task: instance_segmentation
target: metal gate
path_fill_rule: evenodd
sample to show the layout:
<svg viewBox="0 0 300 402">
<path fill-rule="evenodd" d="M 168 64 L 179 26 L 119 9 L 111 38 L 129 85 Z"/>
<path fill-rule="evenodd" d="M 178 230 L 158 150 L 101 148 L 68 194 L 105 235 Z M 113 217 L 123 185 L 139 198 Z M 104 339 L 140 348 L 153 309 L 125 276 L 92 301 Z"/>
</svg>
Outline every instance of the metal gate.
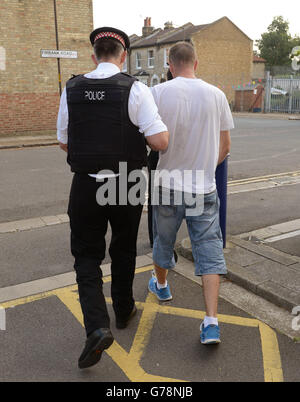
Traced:
<svg viewBox="0 0 300 402">
<path fill-rule="evenodd" d="M 273 77 L 268 74 L 266 79 L 265 98 L 265 112 L 292 113 L 300 113 L 300 76 L 296 77 L 290 76 L 290 78 L 279 78 Z"/>
</svg>

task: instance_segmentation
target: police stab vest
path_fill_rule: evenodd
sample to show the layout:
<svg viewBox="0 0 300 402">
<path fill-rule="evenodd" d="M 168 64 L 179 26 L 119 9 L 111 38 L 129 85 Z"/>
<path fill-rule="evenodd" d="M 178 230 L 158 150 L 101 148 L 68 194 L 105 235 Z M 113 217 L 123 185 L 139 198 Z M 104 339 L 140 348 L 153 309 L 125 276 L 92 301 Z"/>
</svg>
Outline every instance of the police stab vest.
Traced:
<svg viewBox="0 0 300 402">
<path fill-rule="evenodd" d="M 97 173 L 102 170 L 110 170 L 118 174 L 119 168 L 119 162 L 127 162 L 128 171 L 140 169 L 147 164 L 147 155 L 145 137 L 130 120 L 128 112 L 128 101 L 131 88 L 136 79 L 124 73 L 119 73 L 107 79 L 90 79 L 81 75 L 70 79 L 66 85 L 69 118 L 68 131 L 68 161 L 72 172 L 81 173 Z"/>
</svg>

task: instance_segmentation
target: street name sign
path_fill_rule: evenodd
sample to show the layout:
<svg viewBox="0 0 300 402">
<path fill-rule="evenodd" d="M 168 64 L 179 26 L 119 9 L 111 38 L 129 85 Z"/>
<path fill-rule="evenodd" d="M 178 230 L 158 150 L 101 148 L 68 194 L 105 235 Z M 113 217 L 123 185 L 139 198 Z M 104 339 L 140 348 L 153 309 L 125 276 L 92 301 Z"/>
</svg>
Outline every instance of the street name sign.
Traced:
<svg viewBox="0 0 300 402">
<path fill-rule="evenodd" d="M 67 58 L 76 59 L 78 56 L 77 51 L 63 50 L 43 50 L 42 48 L 41 53 L 41 57 L 44 58 Z"/>
</svg>

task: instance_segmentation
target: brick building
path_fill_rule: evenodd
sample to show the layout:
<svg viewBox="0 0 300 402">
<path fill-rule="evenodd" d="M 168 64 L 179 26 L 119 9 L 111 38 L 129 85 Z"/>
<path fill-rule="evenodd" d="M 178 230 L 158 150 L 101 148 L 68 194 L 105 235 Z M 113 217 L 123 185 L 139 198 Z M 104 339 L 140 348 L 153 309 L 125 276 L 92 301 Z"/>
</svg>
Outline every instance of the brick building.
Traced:
<svg viewBox="0 0 300 402">
<path fill-rule="evenodd" d="M 176 29 L 170 22 L 166 23 L 164 29 L 159 28 L 155 30 L 151 25 L 151 18 L 146 18 L 144 22 L 143 32 L 141 37 L 134 35 L 132 38 L 131 52 L 127 67 L 129 73 L 140 78 L 142 72 L 142 81 L 146 82 L 150 87 L 166 79 L 168 55 L 169 48 L 178 41 L 190 41 L 195 47 L 198 59 L 198 66 L 196 75 L 206 81 L 221 88 L 227 95 L 229 102 L 234 102 L 234 98 L 235 94 L 234 87 L 242 83 L 246 83 L 250 81 L 252 77 L 253 59 L 253 41 L 244 33 L 231 21 L 226 16 L 212 23 L 203 25 L 195 25 L 188 23 Z"/>
<path fill-rule="evenodd" d="M 0 11 L 0 78 L 1 82 L 0 103 L 0 135 L 8 135 L 45 132 L 55 130 L 57 113 L 59 104 L 58 62 L 56 58 L 42 58 L 41 49 L 52 50 L 57 48 L 56 41 L 54 4 L 56 4 L 58 43 L 61 50 L 77 51 L 78 58 L 74 59 L 60 59 L 62 88 L 67 80 L 72 74 L 84 73 L 92 69 L 93 65 L 90 58 L 91 50 L 88 36 L 93 29 L 93 17 L 92 0 L 1 0 Z"/>
</svg>

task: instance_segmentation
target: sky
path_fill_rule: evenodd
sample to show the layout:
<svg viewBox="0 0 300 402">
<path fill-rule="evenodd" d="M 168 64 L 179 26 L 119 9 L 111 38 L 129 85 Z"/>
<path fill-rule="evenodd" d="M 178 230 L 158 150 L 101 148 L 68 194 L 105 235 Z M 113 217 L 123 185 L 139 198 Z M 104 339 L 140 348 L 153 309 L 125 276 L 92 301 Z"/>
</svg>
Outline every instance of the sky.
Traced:
<svg viewBox="0 0 300 402">
<path fill-rule="evenodd" d="M 211 0 L 207 1 L 199 0 L 171 0 L 173 1 L 151 0 L 146 1 L 140 0 L 114 0 L 110 2 L 106 2 L 102 0 L 93 0 L 94 8 L 94 28 L 105 26 L 110 26 L 121 29 L 129 35 L 134 34 L 141 35 L 145 17 L 151 17 L 152 21 L 152 26 L 156 28 L 163 28 L 165 22 L 172 21 L 175 27 L 191 22 L 196 25 L 210 23 L 224 16 L 226 16 L 254 41 L 260 38 L 262 33 L 265 32 L 275 16 L 282 15 L 290 24 L 290 32 L 293 36 L 297 34 L 300 36 L 300 0 L 291 0 L 287 1 L 279 0 L 254 0 L 250 1 L 240 0 Z"/>
</svg>

